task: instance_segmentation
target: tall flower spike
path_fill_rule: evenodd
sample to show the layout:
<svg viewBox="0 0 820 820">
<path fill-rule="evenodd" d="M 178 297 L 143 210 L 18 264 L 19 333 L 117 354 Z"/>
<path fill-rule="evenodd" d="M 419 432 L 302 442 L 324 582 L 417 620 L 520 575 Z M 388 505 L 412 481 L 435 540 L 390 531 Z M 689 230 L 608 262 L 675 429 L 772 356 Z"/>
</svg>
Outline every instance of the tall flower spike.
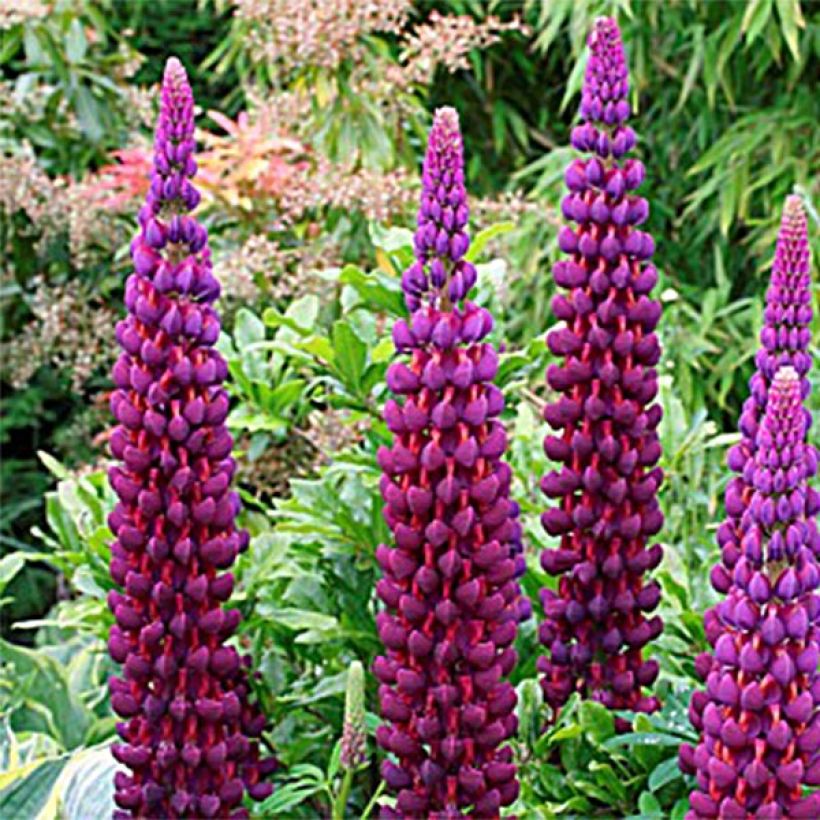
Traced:
<svg viewBox="0 0 820 820">
<path fill-rule="evenodd" d="M 254 799 L 266 798 L 272 787 L 262 779 L 276 767 L 273 759 L 260 759 L 258 739 L 267 721 L 252 702 L 246 663 L 227 642 L 240 620 L 239 610 L 222 608 L 233 590 L 233 576 L 227 571 L 238 552 L 248 547 L 248 534 L 234 527 L 240 499 L 229 487 L 236 466 L 230 456 L 232 440 L 224 424 L 229 404 L 222 382 L 228 373 L 225 362 L 213 348 L 221 325 L 212 304 L 220 289 L 211 271 L 206 231 L 189 213 L 200 198 L 190 180 L 195 175 L 193 101 L 186 74 L 180 62 L 172 57 L 165 67 L 150 193 L 139 215 L 140 232 L 130 246 L 135 269 L 124 288 L 128 317 L 117 324 L 116 337 L 123 351 L 113 369 L 112 411 L 119 424 L 111 434 L 110 449 L 119 464 L 111 468 L 108 478 L 119 499 L 108 520 L 115 537 L 109 571 L 121 591 L 111 591 L 108 601 L 116 622 L 110 631 L 109 650 L 114 660 L 124 665 L 123 677 L 110 679 L 111 707 L 123 719 L 116 729 L 123 742 L 112 745 L 113 756 L 132 771 L 115 775 L 116 817 L 247 817 L 241 803 L 245 791 Z"/>
<path fill-rule="evenodd" d="M 749 383 L 750 394 L 744 404 L 740 422 L 741 441 L 729 451 L 727 461 L 731 470 L 737 474 L 728 484 L 725 496 L 727 518 L 718 531 L 718 542 L 721 548 L 721 563 L 712 568 L 711 583 L 719 593 L 726 593 L 731 585 L 731 574 L 740 556 L 744 526 L 743 521 L 751 496 L 757 430 L 765 407 L 770 384 L 778 367 L 786 365 L 792 366 L 801 378 L 801 393 L 804 399 L 809 395 L 810 383 L 807 376 L 811 362 L 808 352 L 812 317 L 810 271 L 806 216 L 800 196 L 788 196 L 785 203 L 766 302 L 760 348 L 755 356 L 756 371 Z M 714 613 L 708 612 L 705 618 L 707 629 L 715 628 Z M 812 545 L 816 555 L 820 558 L 820 538 L 815 538 Z M 808 409 L 804 409 L 809 425 L 811 421 Z M 818 503 L 812 489 L 813 505 Z"/>
<path fill-rule="evenodd" d="M 571 258 L 554 264 L 554 281 L 569 292 L 553 297 L 553 314 L 565 324 L 547 335 L 549 350 L 564 361 L 549 367 L 546 379 L 561 398 L 545 407 L 544 418 L 558 434 L 544 439 L 546 455 L 564 465 L 542 478 L 542 491 L 558 503 L 541 516 L 547 533 L 560 537 L 560 547 L 542 553 L 542 568 L 560 578 L 557 591 L 543 590 L 544 619 L 539 636 L 549 653 L 539 661 L 545 700 L 558 710 L 574 690 L 611 708 L 650 712 L 658 708 L 658 699 L 641 694 L 657 678 L 658 662 L 642 658 L 642 648 L 663 630 L 660 617 L 646 617 L 659 603 L 660 585 L 643 581 L 644 572 L 657 566 L 663 556 L 659 544 L 647 549 L 647 540 L 661 529 L 663 519 L 656 497 L 663 473 L 656 465 L 661 453 L 657 431 L 662 409 L 655 403 L 660 346 L 654 330 L 660 317 L 660 304 L 648 297 L 659 277 L 649 260 L 655 247 L 651 236 L 637 228 L 648 216 L 648 201 L 631 193 L 644 180 L 644 166 L 638 159 L 620 159 L 635 145 L 635 133 L 624 123 L 629 114 L 627 69 L 618 26 L 612 19 L 598 18 L 589 37 L 590 54 L 580 108 L 582 122 L 572 131 L 572 146 L 588 155 L 571 163 L 564 174 L 569 193 L 562 202 L 562 212 L 570 223 L 559 232 L 559 248 Z M 619 718 L 619 730 L 629 725 Z"/>
<path fill-rule="evenodd" d="M 706 681 L 705 691 L 696 691 L 690 704 L 690 720 L 701 736 L 696 748 L 684 743 L 679 758 L 682 771 L 696 775 L 697 789 L 691 793 L 689 818 L 815 818 L 820 816 L 820 792 L 803 795 L 803 786 L 820 786 L 820 676 L 817 671 L 820 646 L 820 568 L 811 544 L 816 535 L 817 505 L 812 502 L 808 482 L 817 472 L 817 453 L 807 441 L 807 418 L 801 403 L 801 376 L 790 364 L 779 368 L 770 383 L 765 411 L 755 436 L 750 488 L 741 549 L 726 596 L 713 611 L 714 627 L 709 633 L 713 651 L 698 658 L 696 666 Z"/>
<path fill-rule="evenodd" d="M 377 731 L 377 742 L 396 759 L 385 761 L 382 771 L 387 786 L 397 794 L 396 809 L 382 809 L 382 817 L 495 817 L 516 799 L 519 788 L 510 747 L 502 744 L 516 732 L 515 689 L 504 680 L 517 662 L 513 645 L 519 618 L 528 614 L 515 577 L 523 570 L 518 506 L 509 499 L 511 470 L 503 460 L 507 435 L 498 417 L 505 406 L 501 391 L 492 383 L 498 368 L 497 352 L 483 340 L 493 327 L 489 312 L 464 299 L 475 280 L 475 268 L 463 258 L 469 244 L 461 142 L 456 111 L 446 108 L 436 112 L 424 166 L 423 189 L 416 238 L 416 262 L 402 280 L 412 318 L 397 321 L 392 332 L 396 347 L 406 358 L 389 366 L 386 382 L 396 397 L 385 404 L 385 419 L 394 436 L 393 447 L 379 450 L 385 518 L 396 544 L 377 548 L 377 559 L 384 573 L 376 591 L 386 607 L 376 620 L 387 653 L 374 662 L 384 723 Z"/>
</svg>

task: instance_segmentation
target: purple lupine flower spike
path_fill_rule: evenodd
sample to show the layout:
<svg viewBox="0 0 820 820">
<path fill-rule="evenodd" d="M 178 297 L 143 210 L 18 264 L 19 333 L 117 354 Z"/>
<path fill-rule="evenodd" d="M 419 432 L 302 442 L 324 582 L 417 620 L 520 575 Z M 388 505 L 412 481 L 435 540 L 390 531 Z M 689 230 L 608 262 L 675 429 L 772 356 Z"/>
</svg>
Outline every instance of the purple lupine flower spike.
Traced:
<svg viewBox="0 0 820 820">
<path fill-rule="evenodd" d="M 386 607 L 376 620 L 387 653 L 374 662 L 384 723 L 377 732 L 378 743 L 397 760 L 385 761 L 382 772 L 388 787 L 397 794 L 396 809 L 382 809 L 382 817 L 495 817 L 517 798 L 519 787 L 511 748 L 503 743 L 516 732 L 515 689 L 505 679 L 517 661 L 513 645 L 519 619 L 529 613 L 516 580 L 523 568 L 518 507 L 510 498 L 511 469 L 502 459 L 507 437 L 499 416 L 504 406 L 503 393 L 492 383 L 498 368 L 498 355 L 491 345 L 482 341 L 492 329 L 491 315 L 465 298 L 475 281 L 475 268 L 463 258 L 468 246 L 462 148 L 457 112 L 447 107 L 436 112 L 424 166 L 422 198 L 415 246 L 417 260 L 402 281 L 411 318 L 395 322 L 393 339 L 404 360 L 390 365 L 386 382 L 396 397 L 385 404 L 385 419 L 394 436 L 393 448 L 379 450 L 385 518 L 394 536 L 394 546 L 379 546 L 376 557 L 384 573 L 376 591 Z"/>
<path fill-rule="evenodd" d="M 545 453 L 564 466 L 542 478 L 542 491 L 558 503 L 541 516 L 547 533 L 560 537 L 560 546 L 542 553 L 542 567 L 560 578 L 557 591 L 543 590 L 544 619 L 539 636 L 549 653 L 539 661 L 545 700 L 557 711 L 575 690 L 613 709 L 652 712 L 660 706 L 657 699 L 642 693 L 658 676 L 658 662 L 642 658 L 642 648 L 662 631 L 661 617 L 647 617 L 659 602 L 660 585 L 642 580 L 646 571 L 655 568 L 662 558 L 661 545 L 647 546 L 647 540 L 658 533 L 664 521 L 656 497 L 663 473 L 656 465 L 661 453 L 657 430 L 662 413 L 655 400 L 660 346 L 654 330 L 660 318 L 660 304 L 648 297 L 659 277 L 650 261 L 655 246 L 651 236 L 637 228 L 648 216 L 647 201 L 633 192 L 644 179 L 644 167 L 638 159 L 622 159 L 635 146 L 635 134 L 628 125 L 628 74 L 619 30 L 612 18 L 598 18 L 589 37 L 590 52 L 580 107 L 581 123 L 572 131 L 572 146 L 586 154 L 569 165 L 564 176 L 569 192 L 561 206 L 568 223 L 558 234 L 559 248 L 571 258 L 554 264 L 554 281 L 568 292 L 553 297 L 553 314 L 565 324 L 547 335 L 549 349 L 564 362 L 549 366 L 546 379 L 561 398 L 545 407 L 544 418 L 557 433 L 544 439 Z M 617 728 L 625 730 L 629 724 L 618 717 Z"/>
<path fill-rule="evenodd" d="M 718 542 L 721 548 L 722 562 L 712 569 L 712 584 L 718 592 L 726 593 L 731 583 L 731 574 L 741 554 L 740 546 L 743 533 L 742 523 L 751 495 L 751 470 L 754 459 L 756 434 L 766 403 L 769 387 L 777 369 L 785 365 L 791 365 L 801 378 L 801 395 L 806 398 L 811 387 L 807 375 L 811 364 L 809 351 L 812 318 L 809 256 L 806 217 L 801 198 L 797 196 L 788 196 L 785 203 L 766 302 L 760 348 L 755 356 L 756 371 L 749 383 L 750 394 L 744 404 L 740 422 L 741 441 L 728 452 L 727 465 L 737 474 L 728 485 L 726 493 L 726 520 L 718 531 Z M 714 624 L 714 616 L 707 612 L 706 625 Z M 820 542 L 814 547 L 820 557 Z M 806 407 L 807 423 L 812 423 Z"/>
<path fill-rule="evenodd" d="M 817 471 L 817 453 L 807 441 L 808 420 L 802 404 L 801 374 L 791 365 L 780 366 L 768 384 L 766 406 L 754 439 L 754 454 L 750 459 L 748 505 L 743 517 L 743 536 L 726 595 L 713 611 L 709 639 L 714 650 L 699 657 L 695 666 L 705 679 L 705 691 L 695 691 L 690 704 L 690 721 L 702 736 L 696 748 L 684 743 L 678 759 L 684 772 L 696 775 L 697 787 L 690 795 L 689 819 L 722 817 L 813 818 L 820 816 L 820 792 L 804 793 L 803 786 L 820 786 L 820 678 L 818 666 L 820 643 L 820 568 L 813 548 L 817 538 L 818 495 L 807 484 Z"/>
<path fill-rule="evenodd" d="M 247 662 L 227 642 L 240 620 L 239 610 L 223 608 L 235 583 L 229 569 L 237 553 L 248 547 L 248 534 L 234 527 L 240 499 L 229 487 L 236 466 L 230 455 L 233 441 L 224 424 L 229 402 L 222 383 L 228 373 L 225 362 L 213 347 L 220 331 L 219 317 L 212 305 L 220 289 L 211 269 L 206 230 L 189 214 L 200 198 L 190 179 L 195 175 L 193 101 L 185 70 L 176 58 L 166 64 L 150 191 L 139 215 L 141 230 L 130 247 L 135 271 L 126 282 L 125 301 L 129 315 L 115 327 L 122 352 L 113 370 L 112 412 L 119 423 L 110 436 L 111 453 L 120 462 L 109 471 L 110 482 L 119 499 L 108 521 L 115 536 L 109 571 L 121 591 L 111 591 L 108 601 L 116 622 L 109 633 L 109 652 L 124 668 L 122 677 L 110 679 L 112 709 L 124 720 L 116 725 L 122 742 L 112 745 L 113 756 L 132 771 L 115 775 L 116 817 L 248 817 L 241 804 L 244 793 L 261 800 L 272 791 L 264 779 L 277 765 L 272 758 L 260 759 L 258 739 L 267 722 L 251 699 Z"/>
</svg>

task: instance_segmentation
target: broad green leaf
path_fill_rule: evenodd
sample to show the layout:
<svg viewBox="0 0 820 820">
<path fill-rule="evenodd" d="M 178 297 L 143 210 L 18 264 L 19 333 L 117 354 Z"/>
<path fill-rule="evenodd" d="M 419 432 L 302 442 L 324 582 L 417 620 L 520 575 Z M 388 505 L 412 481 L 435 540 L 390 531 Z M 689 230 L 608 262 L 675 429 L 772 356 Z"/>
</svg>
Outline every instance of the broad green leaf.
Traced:
<svg viewBox="0 0 820 820">
<path fill-rule="evenodd" d="M 643 792 L 639 798 L 638 804 L 643 820 L 660 820 L 665 816 L 662 808 L 656 797 L 650 792 Z"/>
<path fill-rule="evenodd" d="M 0 792 L 0 817 L 10 820 L 36 818 L 49 802 L 53 788 L 68 761 L 68 756 L 47 760 L 24 767 L 16 772 L 10 772 L 2 776 L 4 781 L 9 778 Z"/>
<path fill-rule="evenodd" d="M 349 324 L 342 319 L 333 324 L 332 338 L 335 354 L 334 365 L 348 389 L 353 393 L 357 393 L 360 386 L 366 363 L 367 355 L 367 347 L 355 333 Z"/>
<path fill-rule="evenodd" d="M 92 717 L 89 711 L 75 693 L 71 691 L 67 681 L 64 667 L 44 653 L 14 645 L 6 641 L 0 641 L 0 661 L 13 666 L 18 676 L 26 678 L 27 682 L 24 688 L 27 703 L 41 707 L 45 712 L 38 716 L 32 715 L 32 721 L 35 725 L 44 721 L 58 732 L 58 738 L 65 748 L 74 749 L 82 743 Z"/>
<path fill-rule="evenodd" d="M 581 726 L 590 739 L 597 743 L 602 743 L 610 738 L 615 734 L 614 719 L 611 711 L 601 704 L 593 701 L 583 701 L 579 708 L 579 721 Z"/>
<path fill-rule="evenodd" d="M 80 19 L 75 17 L 71 22 L 67 33 L 65 37 L 66 55 L 71 63 L 79 63 L 84 57 L 87 50 L 88 42 Z"/>
<path fill-rule="evenodd" d="M 240 308 L 237 312 L 234 324 L 234 337 L 238 352 L 242 354 L 243 350 L 249 346 L 265 339 L 265 325 L 259 317 L 247 308 Z"/>
<path fill-rule="evenodd" d="M 114 791 L 113 777 L 118 765 L 112 756 L 108 745 L 101 748 L 87 749 L 73 756 L 62 773 L 55 789 L 59 802 L 59 820 L 86 820 L 97 817 L 109 817 L 115 808 L 113 799 Z"/>
<path fill-rule="evenodd" d="M 317 318 L 319 314 L 320 302 L 318 297 L 312 294 L 308 294 L 294 300 L 287 308 L 285 312 L 285 316 L 293 320 L 298 327 L 310 331 L 314 330 Z"/>
</svg>

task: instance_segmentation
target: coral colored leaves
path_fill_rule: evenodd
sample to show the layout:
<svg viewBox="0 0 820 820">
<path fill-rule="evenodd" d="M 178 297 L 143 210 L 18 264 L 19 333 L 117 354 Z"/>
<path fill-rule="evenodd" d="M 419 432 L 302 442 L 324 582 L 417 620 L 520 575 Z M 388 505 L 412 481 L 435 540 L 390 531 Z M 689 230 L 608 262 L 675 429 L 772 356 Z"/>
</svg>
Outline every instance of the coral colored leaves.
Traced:
<svg viewBox="0 0 820 820">
<path fill-rule="evenodd" d="M 574 690 L 613 709 L 651 712 L 658 707 L 657 699 L 641 693 L 658 676 L 658 663 L 642 658 L 642 648 L 662 631 L 661 618 L 646 616 L 659 604 L 660 586 L 644 580 L 644 573 L 661 562 L 661 546 L 647 546 L 647 539 L 658 533 L 664 520 L 655 497 L 663 475 L 656 465 L 661 453 L 657 430 L 662 410 L 655 400 L 660 346 L 654 331 L 660 316 L 660 304 L 648 298 L 658 274 L 648 261 L 655 247 L 650 236 L 637 228 L 649 215 L 646 200 L 632 193 L 644 179 L 644 167 L 638 159 L 621 159 L 635 145 L 635 133 L 624 123 L 629 114 L 627 68 L 618 28 L 612 19 L 598 19 L 589 38 L 590 52 L 580 110 L 582 121 L 572 132 L 572 145 L 587 155 L 569 165 L 564 178 L 570 191 L 561 204 L 568 223 L 559 233 L 559 247 L 571 258 L 554 264 L 554 281 L 568 292 L 553 298 L 553 314 L 565 324 L 548 335 L 549 350 L 564 361 L 547 369 L 548 383 L 561 396 L 545 408 L 544 418 L 557 433 L 544 441 L 546 455 L 564 465 L 542 478 L 542 491 L 558 503 L 541 516 L 546 532 L 561 539 L 559 547 L 542 553 L 542 567 L 559 578 L 558 591 L 544 590 L 541 597 L 545 613 L 539 636 L 549 652 L 539 662 L 545 701 L 558 710 Z M 619 730 L 629 724 L 618 718 Z"/>
<path fill-rule="evenodd" d="M 248 546 L 248 536 L 233 525 L 240 503 L 230 486 L 236 463 L 230 458 L 232 440 L 224 424 L 229 400 L 221 384 L 227 373 L 225 362 L 213 348 L 221 325 L 212 304 L 220 289 L 211 271 L 206 231 L 189 213 L 200 199 L 190 180 L 195 174 L 192 95 L 183 66 L 172 57 L 165 70 L 150 189 L 139 215 L 140 231 L 131 248 L 135 272 L 126 283 L 127 318 L 117 324 L 116 336 L 123 351 L 113 370 L 112 412 L 119 423 L 110 437 L 111 453 L 120 463 L 110 470 L 110 482 L 120 500 L 108 519 L 115 538 L 110 566 L 112 578 L 123 591 L 111 591 L 108 602 L 116 620 L 109 637 L 110 655 L 123 666 L 123 677 L 110 679 L 111 705 L 122 720 L 116 727 L 122 742 L 112 745 L 113 756 L 132 771 L 119 771 L 115 777 L 117 817 L 245 817 L 243 794 L 262 800 L 272 789 L 263 779 L 276 767 L 273 759 L 259 759 L 259 740 L 266 718 L 252 705 L 245 661 L 226 643 L 241 619 L 238 610 L 222 608 L 233 590 L 233 576 L 228 571 L 237 553 Z"/>
<path fill-rule="evenodd" d="M 765 410 L 754 440 L 754 454 L 747 462 L 748 490 L 746 508 L 741 519 L 741 538 L 724 599 L 709 613 L 706 633 L 713 650 L 698 657 L 696 667 L 707 687 L 693 694 L 689 719 L 702 736 L 696 748 L 684 743 L 679 753 L 682 771 L 696 775 L 697 789 L 690 794 L 690 818 L 817 818 L 820 814 L 820 792 L 803 794 L 803 786 L 820 786 L 820 677 L 818 673 L 820 634 L 820 571 L 816 557 L 818 496 L 807 484 L 817 471 L 817 452 L 807 442 L 808 419 L 802 408 L 800 375 L 790 364 L 779 368 L 769 384 Z"/>
<path fill-rule="evenodd" d="M 377 732 L 378 743 L 392 755 L 381 771 L 389 789 L 398 795 L 394 809 L 382 808 L 382 817 L 495 817 L 516 799 L 519 787 L 510 747 L 503 744 L 516 731 L 515 690 L 505 679 L 517 661 L 513 645 L 519 618 L 528 614 L 515 578 L 523 571 L 517 505 L 508 498 L 512 471 L 503 460 L 507 434 L 498 418 L 505 404 L 500 390 L 491 383 L 499 367 L 495 349 L 483 340 L 493 327 L 489 312 L 464 299 L 475 281 L 475 268 L 463 258 L 468 246 L 462 147 L 456 111 L 444 108 L 436 113 L 423 170 L 423 188 L 415 246 L 417 262 L 405 273 L 403 284 L 411 318 L 396 322 L 393 335 L 397 350 L 406 356 L 387 370 L 388 386 L 397 397 L 386 402 L 385 419 L 394 436 L 393 447 L 379 451 L 385 518 L 394 536 L 394 546 L 380 545 L 376 555 L 384 574 L 376 590 L 385 607 L 376 620 L 386 652 L 374 662 L 384 723 Z"/>
</svg>

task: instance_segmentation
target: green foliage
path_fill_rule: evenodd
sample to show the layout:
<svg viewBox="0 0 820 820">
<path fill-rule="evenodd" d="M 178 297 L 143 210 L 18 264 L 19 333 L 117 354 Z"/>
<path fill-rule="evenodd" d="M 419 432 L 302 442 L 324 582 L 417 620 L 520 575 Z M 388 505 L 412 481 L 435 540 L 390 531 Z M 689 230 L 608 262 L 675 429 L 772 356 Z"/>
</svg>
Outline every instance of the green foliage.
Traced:
<svg viewBox="0 0 820 820">
<path fill-rule="evenodd" d="M 663 712 L 650 718 L 642 714 L 635 717 L 632 732 L 616 735 L 612 713 L 600 704 L 572 697 L 555 722 L 545 732 L 531 731 L 538 723 L 523 714 L 520 727 L 522 790 L 516 809 L 528 816 L 551 818 L 569 815 L 587 816 L 608 815 L 612 816 L 681 817 L 686 810 L 685 784 L 677 766 L 677 748 L 683 740 L 692 740 L 686 712 L 689 694 L 664 691 L 665 703 Z M 538 702 L 534 687 L 524 683 L 519 689 L 520 703 Z"/>
<path fill-rule="evenodd" d="M 84 0 L 78 3 L 61 0 L 43 17 L 32 17 L 3 32 L 0 65 L 4 76 L 14 80 L 14 95 L 20 110 L 9 110 L 0 120 L 0 140 L 11 144 L 25 140 L 34 146 L 43 165 L 55 173 L 80 174 L 83 169 L 104 159 L 108 150 L 117 147 L 124 135 L 127 104 L 124 85 L 116 80 L 123 66 L 136 55 L 111 27 L 105 16 L 110 4 L 107 0 Z"/>
</svg>

